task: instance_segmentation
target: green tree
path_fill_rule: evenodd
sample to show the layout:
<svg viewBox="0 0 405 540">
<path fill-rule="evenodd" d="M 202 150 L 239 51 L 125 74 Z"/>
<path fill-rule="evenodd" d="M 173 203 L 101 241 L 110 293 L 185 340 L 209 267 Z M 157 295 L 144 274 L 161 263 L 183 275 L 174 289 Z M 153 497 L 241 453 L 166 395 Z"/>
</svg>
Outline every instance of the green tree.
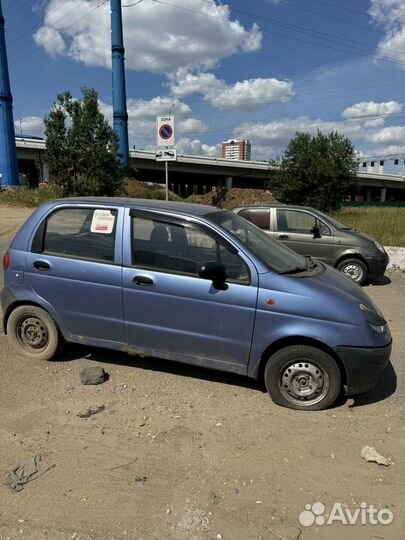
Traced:
<svg viewBox="0 0 405 540">
<path fill-rule="evenodd" d="M 335 131 L 326 136 L 319 131 L 316 136 L 306 133 L 297 132 L 295 136 L 290 142 L 280 160 L 280 167 L 274 174 L 274 179 L 269 186 L 276 198 L 282 203 L 312 206 L 324 211 L 333 211 L 340 207 L 343 199 L 357 183 L 357 162 L 355 156 L 355 150 L 351 141 Z"/>
<path fill-rule="evenodd" d="M 114 195 L 121 186 L 123 173 L 116 159 L 116 154 L 118 146 L 116 134 L 100 111 L 98 101 L 98 95 L 95 89 L 89 88 L 82 88 L 82 100 L 74 99 L 69 91 L 59 95 L 51 110 L 44 120 L 46 140 L 46 153 L 45 158 L 48 165 L 52 182 L 61 187 L 65 195 Z"/>
</svg>

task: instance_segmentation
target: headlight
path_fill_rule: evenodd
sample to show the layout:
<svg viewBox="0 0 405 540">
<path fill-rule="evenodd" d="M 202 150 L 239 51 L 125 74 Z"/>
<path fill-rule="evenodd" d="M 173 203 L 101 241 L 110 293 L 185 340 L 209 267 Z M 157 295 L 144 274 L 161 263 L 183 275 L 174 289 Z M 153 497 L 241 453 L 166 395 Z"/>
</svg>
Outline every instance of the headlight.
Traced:
<svg viewBox="0 0 405 540">
<path fill-rule="evenodd" d="M 385 254 L 386 252 L 383 246 L 376 241 L 374 241 L 374 243 L 377 249 L 383 253 Z"/>
<path fill-rule="evenodd" d="M 384 318 L 374 311 L 370 310 L 365 304 L 360 303 L 359 306 L 368 323 L 373 329 L 376 332 L 383 335 L 387 322 Z"/>
</svg>

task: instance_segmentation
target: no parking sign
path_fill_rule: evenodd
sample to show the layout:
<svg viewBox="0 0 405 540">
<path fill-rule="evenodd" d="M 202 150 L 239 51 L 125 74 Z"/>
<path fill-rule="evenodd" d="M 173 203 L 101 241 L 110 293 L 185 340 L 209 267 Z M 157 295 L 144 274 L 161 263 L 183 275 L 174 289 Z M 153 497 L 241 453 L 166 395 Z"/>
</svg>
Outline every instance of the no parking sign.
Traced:
<svg viewBox="0 0 405 540">
<path fill-rule="evenodd" d="M 174 116 L 156 116 L 157 138 L 157 147 L 169 147 L 174 146 L 175 135 L 174 130 Z"/>
</svg>

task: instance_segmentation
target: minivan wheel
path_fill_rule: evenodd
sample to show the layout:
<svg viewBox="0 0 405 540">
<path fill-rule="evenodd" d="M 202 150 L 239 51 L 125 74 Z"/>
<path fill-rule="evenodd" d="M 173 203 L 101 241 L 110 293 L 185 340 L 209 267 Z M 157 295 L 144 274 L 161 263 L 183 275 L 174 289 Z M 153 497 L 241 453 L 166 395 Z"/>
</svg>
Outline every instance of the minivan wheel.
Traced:
<svg viewBox="0 0 405 540">
<path fill-rule="evenodd" d="M 7 331 L 8 337 L 12 345 L 17 352 L 32 359 L 45 360 L 50 360 L 57 354 L 61 338 L 56 324 L 47 312 L 40 307 L 26 305 L 15 308 L 11 313 L 7 322 Z"/>
<path fill-rule="evenodd" d="M 368 276 L 368 270 L 366 264 L 358 258 L 350 258 L 342 261 L 337 265 L 337 269 L 349 276 L 352 280 L 361 285 L 365 282 Z"/>
<path fill-rule="evenodd" d="M 335 402 L 341 391 L 341 376 L 339 368 L 334 359 L 327 353 L 315 347 L 304 345 L 296 345 L 283 348 L 270 357 L 267 363 L 264 374 L 266 387 L 273 401 L 279 405 L 293 409 L 314 411 L 328 408 Z"/>
</svg>

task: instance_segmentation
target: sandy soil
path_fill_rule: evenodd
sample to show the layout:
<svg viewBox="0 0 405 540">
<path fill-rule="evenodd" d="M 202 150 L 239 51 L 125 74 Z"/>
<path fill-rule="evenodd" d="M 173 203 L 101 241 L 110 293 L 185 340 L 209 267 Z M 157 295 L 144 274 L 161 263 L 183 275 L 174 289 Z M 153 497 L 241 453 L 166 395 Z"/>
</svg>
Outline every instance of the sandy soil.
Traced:
<svg viewBox="0 0 405 540">
<path fill-rule="evenodd" d="M 404 333 L 403 301 L 405 288 L 405 275 L 392 273 L 378 286 L 365 287 L 389 320 L 395 341 L 391 364 L 374 390 L 353 400 L 341 401 L 335 408 L 319 413 L 294 412 L 274 405 L 261 386 L 243 378 L 149 358 L 140 358 L 97 349 L 68 347 L 57 362 L 30 363 L 12 351 L 5 336 L 0 332 L 0 359 L 2 371 L 2 387 L 0 395 L 0 463 L 2 479 L 0 486 L 0 540 L 46 540 L 216 540 L 338 540 L 398 540 L 404 537 Z M 388 508 L 395 514 L 391 525 L 327 525 L 303 527 L 298 519 L 306 504 L 324 503 L 326 518 L 335 501 L 354 511 L 363 501 L 380 509 Z M 39 453 L 53 469 L 30 483 L 19 493 L 12 492 L 6 484 L 6 474 L 19 463 Z M 100 386 L 82 386 L 79 377 L 81 368 L 95 364 L 103 366 L 110 379 Z M 395 463 L 389 467 L 368 463 L 360 458 L 362 446 L 372 446 Z M 105 410 L 87 419 L 77 417 L 78 413 L 93 405 L 105 405 Z M 6 221 L 0 208 L 0 228 Z M 4 235 L 2 246 L 10 240 Z"/>
</svg>

